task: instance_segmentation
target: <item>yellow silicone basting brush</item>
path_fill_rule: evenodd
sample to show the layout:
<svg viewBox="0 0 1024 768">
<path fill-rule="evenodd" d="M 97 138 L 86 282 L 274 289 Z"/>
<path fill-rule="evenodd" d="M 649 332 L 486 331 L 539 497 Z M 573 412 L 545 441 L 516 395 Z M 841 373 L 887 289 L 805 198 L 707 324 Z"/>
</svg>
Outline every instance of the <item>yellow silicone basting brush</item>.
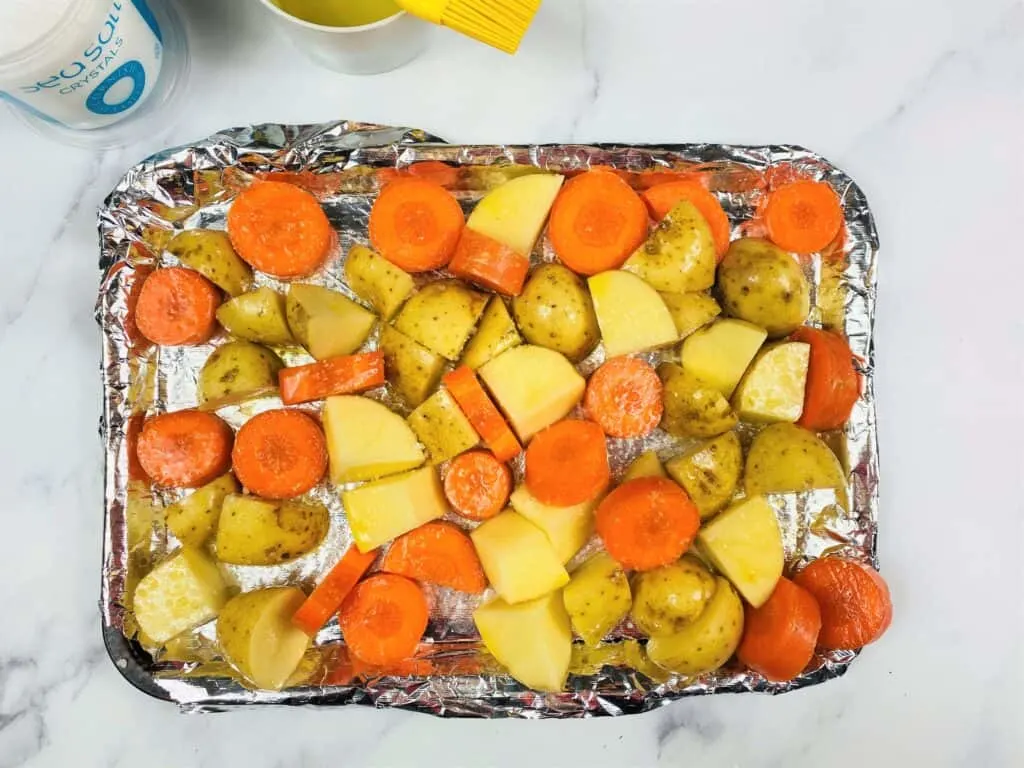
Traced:
<svg viewBox="0 0 1024 768">
<path fill-rule="evenodd" d="M 451 29 L 508 53 L 515 53 L 540 5 L 541 0 L 396 0 L 398 5 L 408 12 L 425 20 Z"/>
</svg>

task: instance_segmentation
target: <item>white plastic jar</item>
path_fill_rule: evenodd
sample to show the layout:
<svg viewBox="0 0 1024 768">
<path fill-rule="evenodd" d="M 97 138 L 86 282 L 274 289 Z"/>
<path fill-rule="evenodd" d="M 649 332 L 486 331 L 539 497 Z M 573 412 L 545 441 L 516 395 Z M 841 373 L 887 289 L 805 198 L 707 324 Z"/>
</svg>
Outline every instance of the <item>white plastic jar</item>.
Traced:
<svg viewBox="0 0 1024 768">
<path fill-rule="evenodd" d="M 0 98 L 14 104 L 41 121 L 77 131 L 100 129 L 120 121 L 138 109 L 155 88 L 163 64 L 164 50 L 161 25 L 145 0 L 0 0 Z"/>
</svg>

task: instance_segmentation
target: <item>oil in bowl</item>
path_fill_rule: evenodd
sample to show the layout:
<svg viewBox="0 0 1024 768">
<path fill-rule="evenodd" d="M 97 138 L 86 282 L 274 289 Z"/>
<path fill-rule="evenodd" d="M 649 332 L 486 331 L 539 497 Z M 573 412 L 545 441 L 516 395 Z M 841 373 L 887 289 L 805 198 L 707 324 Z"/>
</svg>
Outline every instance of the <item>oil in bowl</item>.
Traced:
<svg viewBox="0 0 1024 768">
<path fill-rule="evenodd" d="M 391 17 L 399 13 L 401 9 L 393 0 L 272 0 L 276 5 L 287 14 L 310 23 L 331 27 L 356 27 L 375 23 Z"/>
</svg>

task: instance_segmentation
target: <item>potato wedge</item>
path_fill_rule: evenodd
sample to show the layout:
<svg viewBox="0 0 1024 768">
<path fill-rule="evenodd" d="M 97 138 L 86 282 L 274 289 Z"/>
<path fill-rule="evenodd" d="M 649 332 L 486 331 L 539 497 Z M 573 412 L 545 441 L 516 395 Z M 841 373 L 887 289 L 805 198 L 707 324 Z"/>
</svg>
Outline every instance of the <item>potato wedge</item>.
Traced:
<svg viewBox="0 0 1024 768">
<path fill-rule="evenodd" d="M 589 540 L 594 530 L 594 512 L 597 502 L 596 500 L 569 507 L 557 507 L 544 504 L 535 498 L 524 485 L 519 485 L 511 495 L 509 501 L 513 509 L 542 530 L 546 535 L 560 561 L 564 564 L 568 563 Z"/>
<path fill-rule="evenodd" d="M 134 592 L 132 608 L 139 627 L 149 640 L 161 645 L 178 634 L 202 624 L 216 617 L 227 598 L 227 586 L 217 566 L 200 551 L 190 547 L 182 547 L 141 579 Z"/>
<path fill-rule="evenodd" d="M 475 370 L 504 352 L 523 343 L 522 339 L 502 298 L 495 295 L 489 302 L 481 318 L 476 332 L 470 340 L 464 351 L 461 364 Z"/>
<path fill-rule="evenodd" d="M 590 277 L 588 283 L 596 311 L 601 337 L 607 358 L 628 354 L 671 344 L 679 338 L 672 317 L 657 292 L 637 276 L 626 271 L 612 270 Z"/>
<path fill-rule="evenodd" d="M 677 365 L 663 362 L 657 369 L 664 386 L 664 413 L 661 426 L 667 433 L 681 437 L 712 437 L 730 430 L 739 422 L 737 417 L 719 390 L 703 382 Z"/>
<path fill-rule="evenodd" d="M 720 436 L 699 445 L 668 462 L 666 468 L 670 477 L 684 488 L 697 507 L 702 519 L 707 519 L 725 507 L 735 494 L 743 469 L 743 456 L 741 444 L 736 432 L 728 432 Z"/>
<path fill-rule="evenodd" d="M 548 348 L 561 353 L 574 362 L 582 361 L 597 345 L 601 337 L 592 300 L 579 277 L 561 264 L 550 263 L 542 265 L 533 270 L 522 291 L 512 302 L 515 319 L 521 333 L 528 343 Z"/>
<path fill-rule="evenodd" d="M 217 640 L 226 659 L 253 685 L 264 690 L 281 690 L 298 667 L 311 642 L 311 638 L 292 624 L 292 617 L 305 600 L 305 594 L 298 587 L 272 587 L 239 594 L 230 600 L 223 608 L 217 622 Z"/>
<path fill-rule="evenodd" d="M 231 341 L 215 349 L 204 364 L 199 373 L 197 388 L 199 402 L 202 407 L 214 409 L 239 403 L 250 398 L 258 397 L 276 392 L 278 385 L 278 373 L 283 367 L 283 362 L 273 351 L 249 341 Z"/>
<path fill-rule="evenodd" d="M 174 236 L 167 246 L 167 250 L 177 258 L 181 264 L 197 271 L 221 289 L 229 296 L 233 297 L 241 295 L 250 289 L 252 284 L 252 270 L 236 253 L 226 232 L 213 230 L 185 230 Z"/>
<path fill-rule="evenodd" d="M 345 275 L 346 283 L 357 296 L 372 306 L 384 321 L 390 321 L 414 290 L 415 284 L 411 276 L 364 245 L 357 244 L 351 248 L 345 263 Z"/>
<path fill-rule="evenodd" d="M 294 339 L 287 323 L 284 297 L 269 287 L 262 287 L 242 294 L 222 304 L 216 311 L 217 320 L 231 335 L 244 340 L 273 345 L 285 345 L 293 343 Z"/>
<path fill-rule="evenodd" d="M 667 477 L 666 472 L 656 452 L 652 450 L 644 452 L 633 461 L 627 469 L 621 481 L 623 483 L 636 479 L 644 477 Z"/>
<path fill-rule="evenodd" d="M 439 280 L 426 286 L 406 302 L 394 321 L 395 328 L 419 343 L 450 361 L 458 360 L 462 351 L 487 303 L 487 296 L 466 286 L 457 280 Z"/>
<path fill-rule="evenodd" d="M 810 345 L 798 342 L 782 342 L 766 348 L 756 357 L 736 390 L 733 399 L 733 406 L 743 421 L 767 423 L 776 422 L 796 422 L 802 415 L 810 354 Z"/>
<path fill-rule="evenodd" d="M 745 320 L 765 328 L 770 337 L 775 338 L 787 335 L 804 323 L 808 316 L 810 307 L 810 294 L 808 282 L 795 258 L 768 241 L 754 238 L 742 238 L 732 243 L 719 268 L 718 287 L 723 308 L 728 315 Z"/>
<path fill-rule="evenodd" d="M 634 624 L 649 637 L 671 635 L 681 631 L 701 615 L 712 598 L 716 588 L 715 579 L 701 563 L 691 557 L 684 557 L 680 561 L 648 571 L 635 574 L 633 582 L 633 601 L 630 613 Z"/>
<path fill-rule="evenodd" d="M 793 424 L 780 423 L 768 426 L 755 437 L 749 449 L 744 476 L 745 492 L 751 496 L 770 493 L 796 492 L 814 489 L 836 489 L 838 503 L 845 509 L 848 505 L 846 474 L 833 451 L 813 433 Z"/>
<path fill-rule="evenodd" d="M 731 397 L 735 388 L 763 343 L 767 335 L 764 329 L 740 320 L 724 319 L 718 320 L 688 336 L 680 346 L 680 361 L 683 369 L 718 389 L 726 399 Z"/>
<path fill-rule="evenodd" d="M 237 494 L 230 494 L 224 498 L 216 533 L 215 546 L 217 559 L 225 563 L 240 565 L 278 565 L 308 554 L 321 544 L 330 526 L 330 518 L 327 509 L 319 504 L 294 501 L 274 502 Z"/>
<path fill-rule="evenodd" d="M 551 543 L 543 531 L 517 512 L 505 511 L 483 523 L 470 534 L 488 580 L 502 599 L 511 604 L 528 601 L 559 589 L 569 582 L 569 577 Z"/>
<path fill-rule="evenodd" d="M 705 293 L 694 292 L 692 293 L 664 293 L 660 294 L 675 324 L 678 338 L 684 338 L 712 321 L 721 314 L 721 308 L 715 299 Z"/>
<path fill-rule="evenodd" d="M 375 479 L 413 469 L 423 464 L 426 458 L 415 434 L 405 421 L 382 404 L 368 398 L 357 396 L 327 397 L 322 418 L 328 449 L 330 478 L 333 483 L 338 484 Z"/>
<path fill-rule="evenodd" d="M 371 333 L 376 321 L 374 314 L 342 294 L 316 285 L 294 283 L 289 286 L 286 302 L 286 310 L 288 323 L 294 336 L 316 359 L 320 360 L 353 353 L 361 347 Z"/>
<path fill-rule="evenodd" d="M 389 325 L 384 325 L 381 330 L 378 348 L 385 358 L 385 367 L 389 384 L 397 394 L 413 407 L 418 406 L 438 387 L 444 368 L 445 362 L 443 357 L 433 352 Z"/>
<path fill-rule="evenodd" d="M 716 261 L 713 238 L 707 222 L 691 202 L 683 200 L 657 225 L 647 240 L 625 263 L 622 268 L 637 275 L 658 291 L 680 293 L 706 290 L 714 284 Z"/>
<path fill-rule="evenodd" d="M 355 543 L 360 552 L 365 553 L 445 514 L 448 508 L 437 472 L 432 466 L 368 483 L 342 493 L 342 500 Z"/>
<path fill-rule="evenodd" d="M 555 174 L 538 174 L 515 178 L 490 191 L 484 198 L 479 201 L 467 221 L 466 226 L 499 242 L 526 256 L 530 255 L 543 227 L 553 203 L 564 180 L 563 176 Z"/>
<path fill-rule="evenodd" d="M 217 526 L 224 499 L 227 495 L 239 492 L 239 486 L 233 475 L 229 472 L 196 490 L 185 498 L 169 506 L 166 511 L 166 522 L 169 530 L 185 546 L 200 547 L 210 538 Z"/>
<path fill-rule="evenodd" d="M 571 574 L 570 580 L 563 590 L 562 598 L 575 632 L 590 646 L 596 646 L 628 613 L 632 604 L 632 596 L 628 578 L 621 565 L 605 552 L 599 552 L 591 557 Z"/>
<path fill-rule="evenodd" d="M 480 438 L 467 418 L 446 390 L 440 389 L 413 411 L 407 419 L 409 425 L 420 441 L 426 448 L 430 464 L 438 464 L 453 458 L 478 444 Z"/>
<path fill-rule="evenodd" d="M 784 563 L 784 552 L 782 536 L 774 510 L 762 496 L 753 496 L 730 507 L 702 528 L 698 537 L 699 548 L 711 561 L 715 568 L 731 582 L 751 606 L 758 608 L 767 601 L 782 574 Z"/>
</svg>

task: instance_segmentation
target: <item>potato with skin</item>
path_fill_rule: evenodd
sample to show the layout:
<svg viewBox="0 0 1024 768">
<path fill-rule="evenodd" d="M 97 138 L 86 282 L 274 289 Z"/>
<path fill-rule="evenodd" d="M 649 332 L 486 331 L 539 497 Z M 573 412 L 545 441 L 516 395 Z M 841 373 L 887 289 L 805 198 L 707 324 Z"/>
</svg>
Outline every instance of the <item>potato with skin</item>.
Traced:
<svg viewBox="0 0 1024 768">
<path fill-rule="evenodd" d="M 216 311 L 217 320 L 231 335 L 239 339 L 271 345 L 287 345 L 293 343 L 294 339 L 286 318 L 285 301 L 283 296 L 270 287 L 262 287 L 242 294 L 222 304 Z"/>
<path fill-rule="evenodd" d="M 702 520 L 711 517 L 725 507 L 735 494 L 743 469 L 743 451 L 736 432 L 728 432 L 720 436 L 699 445 L 668 462 L 666 468 L 670 477 L 684 488 L 697 507 Z"/>
<path fill-rule="evenodd" d="M 513 312 L 520 331 L 528 343 L 548 348 L 561 353 L 574 362 L 578 362 L 591 353 L 600 340 L 600 334 L 592 300 L 579 277 L 561 264 L 543 264 L 535 269 L 527 281 L 521 294 L 513 300 Z"/>
<path fill-rule="evenodd" d="M 356 295 L 371 306 L 386 321 L 391 320 L 414 290 L 415 284 L 411 276 L 364 245 L 353 245 L 345 262 L 345 279 L 347 284 Z"/>
<path fill-rule="evenodd" d="M 738 422 L 738 418 L 721 392 L 685 371 L 678 364 L 662 363 L 657 370 L 664 387 L 663 395 L 664 411 L 661 426 L 667 433 L 680 437 L 712 437 L 731 430 Z"/>
<path fill-rule="evenodd" d="M 200 370 L 197 387 L 200 406 L 214 409 L 239 403 L 247 399 L 273 393 L 278 389 L 278 373 L 284 366 L 280 358 L 271 350 L 249 341 L 231 341 L 215 349 Z"/>
<path fill-rule="evenodd" d="M 467 418 L 446 390 L 440 389 L 413 411 L 407 419 L 410 426 L 426 449 L 431 464 L 438 464 L 453 458 L 477 445 L 480 438 Z"/>
<path fill-rule="evenodd" d="M 171 505 L 166 511 L 166 526 L 184 546 L 201 547 L 213 533 L 217 526 L 224 499 L 227 495 L 239 492 L 239 486 L 233 475 L 229 472 L 198 489 L 185 498 Z"/>
<path fill-rule="evenodd" d="M 476 332 L 467 344 L 460 364 L 475 370 L 506 351 L 522 344 L 522 339 L 503 300 L 496 295 L 489 302 L 481 318 Z"/>
<path fill-rule="evenodd" d="M 722 666 L 732 657 L 742 638 L 744 623 L 744 611 L 742 602 L 731 584 L 725 578 L 717 577 L 713 596 L 698 618 L 674 634 L 652 637 L 647 644 L 647 654 L 651 661 L 663 669 L 688 676 L 695 676 L 716 670 Z"/>
<path fill-rule="evenodd" d="M 721 314 L 721 308 L 716 300 L 706 293 L 698 292 L 689 293 L 662 293 L 661 297 L 669 312 L 675 324 L 678 338 L 682 339 L 711 322 Z"/>
<path fill-rule="evenodd" d="M 221 562 L 238 565 L 276 565 L 290 561 L 311 552 L 321 544 L 330 526 L 329 512 L 321 504 L 294 501 L 274 502 L 232 493 L 224 498 L 218 525 L 215 543 L 217 557 Z"/>
<path fill-rule="evenodd" d="M 342 294 L 317 285 L 294 283 L 289 286 L 286 301 L 286 315 L 289 326 L 295 338 L 318 360 L 350 354 L 358 350 L 368 338 L 376 322 L 374 314 Z"/>
<path fill-rule="evenodd" d="M 794 492 L 816 489 L 835 489 L 838 502 L 844 509 L 848 508 L 846 473 L 833 451 L 813 433 L 794 424 L 778 423 L 766 427 L 754 438 L 749 449 L 744 477 L 745 492 L 749 495 Z"/>
<path fill-rule="evenodd" d="M 782 337 L 792 332 L 806 321 L 810 308 L 810 292 L 807 280 L 797 261 L 789 254 L 768 241 L 754 238 L 744 238 L 733 242 L 719 267 L 717 285 L 725 314 L 756 324 L 765 329 L 772 338 Z"/>
<path fill-rule="evenodd" d="M 633 581 L 633 601 L 631 617 L 636 627 L 649 636 L 661 636 L 675 634 L 697 619 L 705 609 L 715 592 L 715 579 L 705 567 L 692 558 L 684 557 L 680 561 L 648 571 L 636 574 Z"/>
<path fill-rule="evenodd" d="M 562 598 L 575 632 L 590 646 L 596 646 L 629 612 L 632 601 L 630 585 L 626 574 L 621 565 L 605 552 L 599 552 L 590 558 L 572 573 L 569 582 L 564 588 Z"/>
<path fill-rule="evenodd" d="M 623 483 L 636 479 L 644 477 L 667 477 L 666 472 L 656 452 L 652 450 L 648 450 L 639 456 L 630 464 L 621 481 Z"/>
<path fill-rule="evenodd" d="M 625 263 L 622 268 L 637 275 L 659 292 L 683 293 L 706 290 L 714 284 L 716 260 L 713 238 L 707 222 L 694 205 L 684 199 L 657 225 L 647 240 Z"/>
<path fill-rule="evenodd" d="M 292 617 L 305 600 L 305 594 L 298 587 L 272 587 L 238 594 L 223 607 L 217 622 L 217 640 L 226 659 L 251 683 L 260 689 L 275 690 L 282 689 L 299 666 L 312 639 L 292 623 Z"/>
<path fill-rule="evenodd" d="M 139 581 L 134 593 L 132 606 L 138 625 L 147 638 L 159 645 L 179 634 L 202 624 L 216 617 L 227 598 L 227 586 L 217 566 L 200 550 L 190 547 L 183 547 L 158 565 Z"/>
<path fill-rule="evenodd" d="M 389 325 L 384 325 L 381 329 L 377 350 L 384 356 L 386 373 L 389 386 L 413 408 L 419 405 L 438 387 L 444 370 L 445 362 L 443 357 L 430 350 Z"/>
<path fill-rule="evenodd" d="M 252 270 L 236 253 L 226 232 L 200 229 L 183 231 L 174 236 L 167 246 L 167 250 L 177 258 L 181 264 L 197 271 L 233 298 L 249 290 L 252 284 Z"/>
<path fill-rule="evenodd" d="M 408 300 L 394 321 L 394 327 L 407 336 L 450 361 L 457 361 L 487 303 L 487 296 L 469 288 L 459 281 L 450 279 L 431 282 Z"/>
</svg>

